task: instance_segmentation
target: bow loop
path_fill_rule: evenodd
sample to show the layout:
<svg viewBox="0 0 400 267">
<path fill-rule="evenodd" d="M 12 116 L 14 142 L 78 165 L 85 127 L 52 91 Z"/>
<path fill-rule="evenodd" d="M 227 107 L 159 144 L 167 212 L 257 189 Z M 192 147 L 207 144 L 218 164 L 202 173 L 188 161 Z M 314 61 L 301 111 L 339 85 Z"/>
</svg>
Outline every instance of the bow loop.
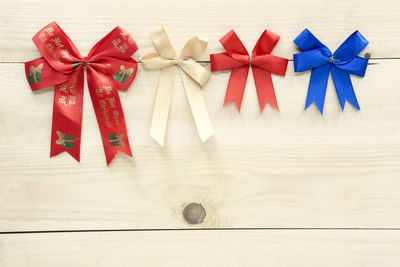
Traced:
<svg viewBox="0 0 400 267">
<path fill-rule="evenodd" d="M 266 30 L 261 34 L 261 35 L 256 44 L 252 52 L 252 56 L 254 57 L 258 55 L 269 54 L 270 54 L 273 49 L 279 41 L 280 37 L 280 36 L 270 31 Z"/>
<path fill-rule="evenodd" d="M 181 69 L 197 83 L 202 87 L 204 86 L 209 79 L 211 75 L 210 70 L 206 69 L 201 65 L 199 63 L 192 59 L 189 59 L 181 61 L 180 65 Z"/>
<path fill-rule="evenodd" d="M 35 44 L 43 56 L 46 60 L 53 68 L 59 72 L 67 73 L 71 73 L 74 71 L 73 64 L 80 61 L 82 57 L 77 49 L 71 40 L 59 26 L 56 22 L 51 22 L 51 23 L 39 31 L 32 39 Z"/>
<path fill-rule="evenodd" d="M 211 72 L 220 71 L 236 68 L 244 65 L 248 65 L 249 59 L 246 63 L 238 61 L 238 60 L 233 58 L 232 56 L 227 53 L 220 53 L 216 54 L 210 54 L 211 68 Z"/>
<path fill-rule="evenodd" d="M 359 58 L 358 56 L 353 59 L 349 61 L 344 64 L 335 64 L 336 67 L 349 74 L 352 74 L 360 77 L 364 77 L 368 64 L 368 59 L 360 57 Z"/>
<path fill-rule="evenodd" d="M 176 51 L 173 47 L 168 35 L 167 34 L 163 26 L 158 26 L 151 31 L 150 34 L 151 37 L 154 45 L 161 57 L 169 59 L 176 59 L 177 57 Z"/>
<path fill-rule="evenodd" d="M 283 76 L 285 75 L 287 67 L 288 60 L 284 58 L 278 57 L 270 54 L 266 54 L 264 55 L 260 55 L 255 57 L 251 60 L 251 64 L 258 67 L 263 69 L 268 72 Z"/>
<path fill-rule="evenodd" d="M 208 44 L 208 40 L 204 38 L 198 36 L 194 36 L 188 40 L 184 46 L 180 53 L 180 58 L 185 59 L 190 58 L 196 60 L 200 60 L 201 56 L 206 52 Z"/>
<path fill-rule="evenodd" d="M 219 40 L 222 45 L 225 49 L 228 54 L 232 55 L 236 54 L 245 55 L 249 55 L 249 54 L 241 41 L 237 35 L 234 30 L 231 30 L 226 34 Z"/>
<path fill-rule="evenodd" d="M 85 59 L 86 65 L 88 69 L 92 69 L 106 74 L 105 78 L 109 84 L 112 84 L 115 89 L 127 90 L 135 78 L 137 71 L 137 62 L 130 57 L 138 50 L 138 46 L 129 33 L 121 27 L 118 26 L 109 33 L 94 45 Z M 94 73 L 92 70 L 88 74 Z"/>
<path fill-rule="evenodd" d="M 296 72 L 299 72 L 309 70 L 326 64 L 331 62 L 330 56 L 326 53 L 326 49 L 324 48 L 316 48 L 318 49 L 309 50 L 299 53 L 293 55 L 294 61 L 294 68 Z"/>
<path fill-rule="evenodd" d="M 253 58 L 248 55 L 238 54 L 232 54 L 231 57 L 235 60 L 241 65 L 249 65 L 252 59 Z"/>
<path fill-rule="evenodd" d="M 307 51 L 315 49 L 324 48 L 329 49 L 323 44 L 307 29 L 305 29 L 295 38 L 294 43 L 303 51 Z"/>
<path fill-rule="evenodd" d="M 102 61 L 109 58 L 115 58 L 126 61 L 129 61 L 132 55 L 138 50 L 138 46 L 130 34 L 124 29 L 118 26 L 94 45 L 90 51 L 86 59 L 87 62 Z"/>
<path fill-rule="evenodd" d="M 347 62 L 353 60 L 361 51 L 365 49 L 369 42 L 363 37 L 359 31 L 356 31 L 350 35 L 341 45 L 334 53 L 333 56 L 341 62 Z"/>
<path fill-rule="evenodd" d="M 144 67 L 155 70 L 156 69 L 161 69 L 169 67 L 176 65 L 177 61 L 174 59 L 166 59 L 162 57 L 157 53 L 153 53 L 145 55 L 141 59 L 141 61 Z"/>
</svg>

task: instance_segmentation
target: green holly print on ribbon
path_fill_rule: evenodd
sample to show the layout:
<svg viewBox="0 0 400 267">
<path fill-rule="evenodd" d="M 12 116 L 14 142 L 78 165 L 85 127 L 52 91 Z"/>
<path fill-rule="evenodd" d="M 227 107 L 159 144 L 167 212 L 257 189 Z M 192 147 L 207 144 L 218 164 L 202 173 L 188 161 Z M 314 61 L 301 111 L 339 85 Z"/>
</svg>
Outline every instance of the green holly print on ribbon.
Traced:
<svg viewBox="0 0 400 267">
<path fill-rule="evenodd" d="M 117 72 L 114 77 L 114 80 L 121 83 L 126 83 L 126 82 L 133 72 L 133 68 L 126 69 L 125 66 L 121 65 L 119 70 Z"/>
<path fill-rule="evenodd" d="M 57 131 L 58 138 L 59 138 L 56 142 L 56 144 L 63 146 L 66 149 L 73 149 L 74 145 L 74 136 L 70 136 L 66 135 L 59 131 Z"/>
<path fill-rule="evenodd" d="M 30 84 L 32 84 L 37 83 L 42 81 L 41 78 L 41 71 L 43 67 L 43 63 L 42 63 L 35 67 L 32 64 L 30 67 L 30 71 L 28 76 L 28 80 Z"/>
<path fill-rule="evenodd" d="M 109 133 L 108 136 L 109 141 L 111 146 L 123 146 L 121 147 L 125 146 L 125 145 L 122 140 L 124 136 L 123 134 L 111 133 Z"/>
</svg>

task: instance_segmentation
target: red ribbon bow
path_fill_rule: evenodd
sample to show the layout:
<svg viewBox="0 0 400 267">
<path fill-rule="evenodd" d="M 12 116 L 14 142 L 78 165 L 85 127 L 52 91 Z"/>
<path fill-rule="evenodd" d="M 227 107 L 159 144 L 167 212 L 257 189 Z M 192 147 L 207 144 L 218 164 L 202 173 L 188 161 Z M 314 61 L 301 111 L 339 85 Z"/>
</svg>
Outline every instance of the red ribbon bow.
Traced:
<svg viewBox="0 0 400 267">
<path fill-rule="evenodd" d="M 84 66 L 87 70 L 88 87 L 99 126 L 108 165 L 119 151 L 132 156 L 127 133 L 124 116 L 117 89 L 126 90 L 135 78 L 138 63 L 130 57 L 139 49 L 131 36 L 121 27 L 117 27 L 97 43 L 90 51 L 87 57 L 82 57 L 73 43 L 56 22 L 52 22 L 41 30 L 33 37 L 33 41 L 41 53 L 43 57 L 25 63 L 25 69 L 27 78 L 32 90 L 55 85 L 50 157 L 66 151 L 79 162 L 80 158 L 80 150 L 84 78 Z"/>
<path fill-rule="evenodd" d="M 228 85 L 224 102 L 224 106 L 230 102 L 234 101 L 240 113 L 241 104 L 249 70 L 249 65 L 251 65 L 260 107 L 262 112 L 266 103 L 269 103 L 279 111 L 274 89 L 271 77 L 271 73 L 277 74 L 283 76 L 285 75 L 288 62 L 288 59 L 275 56 L 270 54 L 280 38 L 278 34 L 265 30 L 260 37 L 255 46 L 250 57 L 246 49 L 234 31 L 231 30 L 219 40 L 222 45 L 228 53 L 210 54 L 211 64 L 211 71 L 218 71 L 232 69 Z"/>
</svg>

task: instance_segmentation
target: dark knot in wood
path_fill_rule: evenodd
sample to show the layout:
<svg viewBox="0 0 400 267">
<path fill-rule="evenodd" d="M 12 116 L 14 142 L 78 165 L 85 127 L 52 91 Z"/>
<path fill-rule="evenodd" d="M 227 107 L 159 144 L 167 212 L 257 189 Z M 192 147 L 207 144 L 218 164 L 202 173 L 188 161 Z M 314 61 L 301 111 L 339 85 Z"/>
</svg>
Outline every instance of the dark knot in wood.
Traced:
<svg viewBox="0 0 400 267">
<path fill-rule="evenodd" d="M 183 210 L 183 216 L 186 221 L 190 224 L 197 224 L 202 223 L 206 215 L 206 212 L 204 208 L 201 204 L 197 203 L 191 203 L 187 205 L 186 205 Z"/>
</svg>

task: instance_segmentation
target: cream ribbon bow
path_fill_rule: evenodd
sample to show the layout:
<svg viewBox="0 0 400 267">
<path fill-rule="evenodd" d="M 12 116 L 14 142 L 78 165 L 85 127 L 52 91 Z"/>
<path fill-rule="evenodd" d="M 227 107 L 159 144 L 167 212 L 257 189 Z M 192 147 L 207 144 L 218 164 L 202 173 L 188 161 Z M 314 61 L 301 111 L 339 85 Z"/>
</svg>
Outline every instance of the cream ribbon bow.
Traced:
<svg viewBox="0 0 400 267">
<path fill-rule="evenodd" d="M 214 132 L 206 107 L 201 90 L 201 88 L 209 79 L 211 75 L 210 70 L 205 68 L 197 62 L 196 62 L 205 51 L 209 42 L 204 38 L 197 36 L 190 38 L 185 45 L 178 57 L 163 26 L 158 26 L 150 32 L 151 37 L 158 53 L 152 53 L 144 56 L 141 60 L 144 66 L 149 69 L 161 69 L 160 78 L 155 103 L 152 120 L 151 131 L 151 136 L 162 146 L 164 146 L 165 134 L 170 104 L 176 76 L 177 68 L 179 70 L 183 84 L 201 140 L 205 142 Z"/>
</svg>

